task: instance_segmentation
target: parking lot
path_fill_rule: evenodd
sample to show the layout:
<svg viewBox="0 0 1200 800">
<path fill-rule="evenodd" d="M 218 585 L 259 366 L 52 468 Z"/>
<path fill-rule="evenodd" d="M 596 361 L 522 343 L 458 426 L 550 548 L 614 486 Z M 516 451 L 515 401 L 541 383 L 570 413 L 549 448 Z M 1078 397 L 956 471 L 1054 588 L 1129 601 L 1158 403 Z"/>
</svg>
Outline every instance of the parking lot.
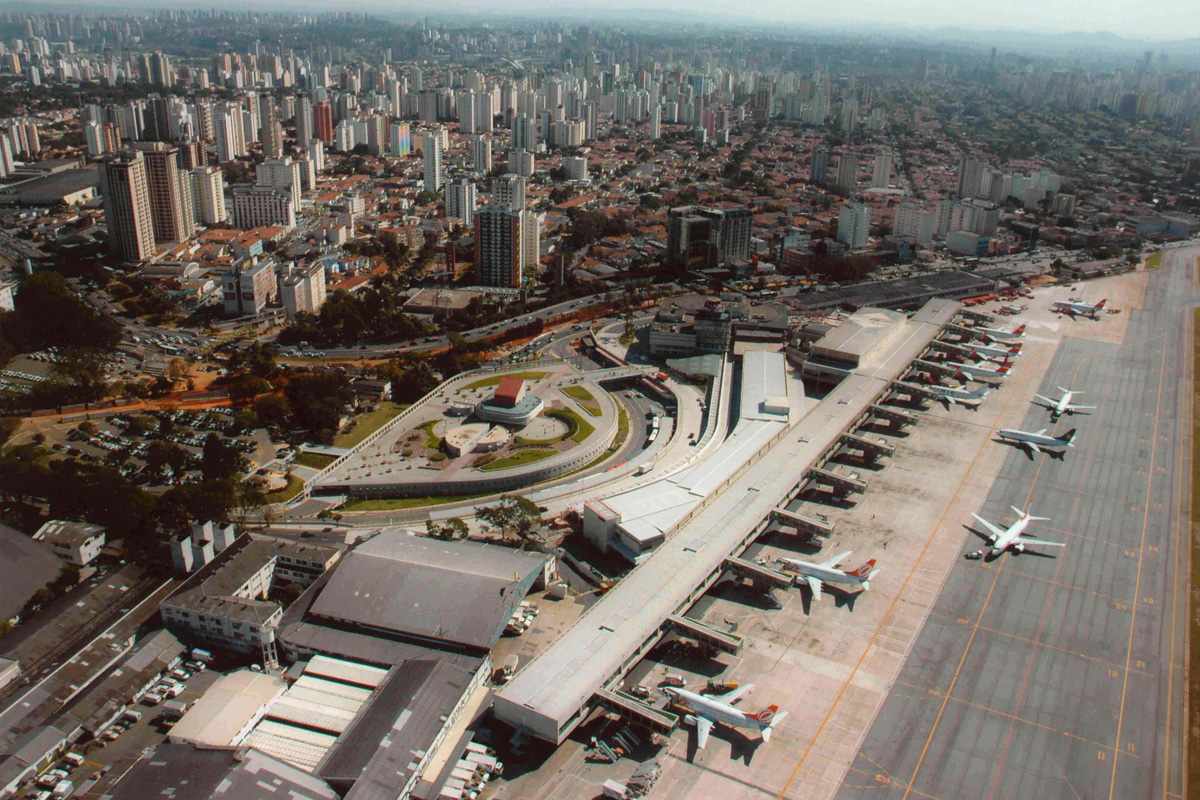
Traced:
<svg viewBox="0 0 1200 800">
<path fill-rule="evenodd" d="M 118 463 L 120 473 L 140 484 L 149 486 L 177 483 L 192 470 L 198 469 L 203 446 L 208 435 L 216 433 L 250 459 L 259 463 L 275 456 L 264 431 L 246 432 L 235 422 L 235 412 L 229 408 L 214 408 L 201 411 L 153 411 L 97 417 L 83 421 L 73 420 L 39 424 L 36 430 L 43 438 L 42 445 L 59 454 L 71 456 L 87 461 Z M 152 442 L 170 442 L 182 449 L 187 458 L 185 463 L 164 465 L 156 474 L 147 468 Z"/>
<path fill-rule="evenodd" d="M 74 797 L 100 797 L 115 784 L 118 779 L 151 749 L 164 740 L 178 716 L 165 701 L 153 702 L 144 698 L 136 703 L 131 703 L 127 712 L 94 739 L 72 745 L 68 752 L 82 756 L 82 761 L 64 756 L 42 774 L 38 780 L 30 780 L 18 796 L 36 798 L 39 792 L 48 790 L 61 780 L 70 780 L 76 788 Z M 207 669 L 193 673 L 177 673 L 180 677 L 166 678 L 180 688 L 171 690 L 175 696 L 167 699 L 189 705 L 202 695 L 221 675 L 213 670 Z"/>
</svg>

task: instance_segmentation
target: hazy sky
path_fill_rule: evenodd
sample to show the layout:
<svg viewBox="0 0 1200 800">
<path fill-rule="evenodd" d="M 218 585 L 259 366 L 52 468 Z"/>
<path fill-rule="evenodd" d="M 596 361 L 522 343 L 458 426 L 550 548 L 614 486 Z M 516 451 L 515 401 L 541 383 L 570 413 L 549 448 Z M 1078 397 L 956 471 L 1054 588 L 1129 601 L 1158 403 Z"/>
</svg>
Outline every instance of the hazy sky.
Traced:
<svg viewBox="0 0 1200 800">
<path fill-rule="evenodd" d="M 578 13 L 593 9 L 610 13 L 622 10 L 673 11 L 682 15 L 682 19 L 702 13 L 759 22 L 776 22 L 818 26 L 860 24 L 864 25 L 930 28 L 958 26 L 992 30 L 1001 29 L 1052 32 L 1109 32 L 1131 38 L 1182 39 L 1200 36 L 1200 0 L 859 0 L 843 3 L 831 3 L 826 0 L 752 0 L 743 3 L 726 0 L 570 0 L 566 3 L 543 0 L 444 0 L 436 7 L 453 12 L 476 10 L 491 13 L 540 11 Z M 366 0 L 357 3 L 335 0 L 336 4 L 401 12 L 414 8 L 410 3 Z"/>
</svg>

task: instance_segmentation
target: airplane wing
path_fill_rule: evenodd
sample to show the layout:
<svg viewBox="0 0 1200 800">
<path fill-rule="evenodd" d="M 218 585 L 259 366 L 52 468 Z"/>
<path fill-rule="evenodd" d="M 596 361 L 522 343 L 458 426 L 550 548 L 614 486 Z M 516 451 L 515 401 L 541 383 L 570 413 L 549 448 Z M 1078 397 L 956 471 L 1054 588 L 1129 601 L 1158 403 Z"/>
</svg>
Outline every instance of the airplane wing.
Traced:
<svg viewBox="0 0 1200 800">
<path fill-rule="evenodd" d="M 1043 396 L 1035 394 L 1034 399 L 1030 401 L 1035 404 L 1049 408 L 1053 408 L 1057 406 L 1056 402 Z"/>
<path fill-rule="evenodd" d="M 1070 404 L 1067 409 L 1073 413 L 1083 413 L 1085 414 L 1097 408 L 1096 406 L 1087 406 Z"/>
<path fill-rule="evenodd" d="M 1019 540 L 1020 544 L 1031 545 L 1061 547 L 1065 547 L 1065 543 L 1055 542 L 1026 537 L 1022 536 Z"/>
<path fill-rule="evenodd" d="M 697 744 L 698 749 L 704 749 L 708 740 L 710 732 L 713 726 L 713 722 L 705 717 L 697 715 L 696 718 Z"/>
<path fill-rule="evenodd" d="M 1040 436 L 1045 434 L 1047 430 L 1047 429 L 1043 428 L 1043 429 L 1038 430 L 1034 435 Z"/>
<path fill-rule="evenodd" d="M 1003 531 L 977 514 L 971 514 L 990 534 L 990 541 L 995 541 L 1005 534 Z"/>
<path fill-rule="evenodd" d="M 822 592 L 822 582 L 817 578 L 810 576 L 804 576 L 805 581 L 809 587 L 812 593 L 812 598 L 814 601 L 818 601 Z"/>
<path fill-rule="evenodd" d="M 743 696 L 753 688 L 753 684 L 746 684 L 723 694 L 714 696 L 714 699 L 727 704 L 732 704 L 738 701 Z"/>
<path fill-rule="evenodd" d="M 831 569 L 835 568 L 852 554 L 852 551 L 846 551 L 835 556 L 823 562 L 820 562 L 819 566 L 827 569 Z"/>
</svg>

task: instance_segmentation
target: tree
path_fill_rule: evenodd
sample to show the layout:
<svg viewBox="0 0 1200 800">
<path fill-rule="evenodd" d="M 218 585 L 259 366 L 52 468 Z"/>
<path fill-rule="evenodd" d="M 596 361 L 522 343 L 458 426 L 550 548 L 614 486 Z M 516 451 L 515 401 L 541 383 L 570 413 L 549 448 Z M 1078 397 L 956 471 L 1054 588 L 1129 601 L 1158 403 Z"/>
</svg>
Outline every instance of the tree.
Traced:
<svg viewBox="0 0 1200 800">
<path fill-rule="evenodd" d="M 469 530 L 467 523 L 460 518 L 454 517 L 441 522 L 430 519 L 426 523 L 426 531 L 430 537 L 443 540 L 453 540 L 465 538 L 468 534 Z"/>
<path fill-rule="evenodd" d="M 210 433 L 204 443 L 201 460 L 202 475 L 205 480 L 226 479 L 232 478 L 245 469 L 246 461 L 245 457 L 235 448 L 226 443 L 223 438 L 215 433 Z"/>
<path fill-rule="evenodd" d="M 505 539 L 516 538 L 524 547 L 535 541 L 542 524 L 539 508 L 535 503 L 523 497 L 512 495 L 506 495 L 493 505 L 476 508 L 476 517 L 489 526 L 490 530 Z"/>
<path fill-rule="evenodd" d="M 146 463 L 151 472 L 157 474 L 161 473 L 163 467 L 170 467 L 174 474 L 178 475 L 187 465 L 189 458 L 188 453 L 173 443 L 160 440 L 156 440 L 149 443 L 146 454 Z"/>
<path fill-rule="evenodd" d="M 166 373 L 169 380 L 173 383 L 187 379 L 190 373 L 190 368 L 188 362 L 181 358 L 176 357 L 171 359 L 168 364 Z"/>
</svg>

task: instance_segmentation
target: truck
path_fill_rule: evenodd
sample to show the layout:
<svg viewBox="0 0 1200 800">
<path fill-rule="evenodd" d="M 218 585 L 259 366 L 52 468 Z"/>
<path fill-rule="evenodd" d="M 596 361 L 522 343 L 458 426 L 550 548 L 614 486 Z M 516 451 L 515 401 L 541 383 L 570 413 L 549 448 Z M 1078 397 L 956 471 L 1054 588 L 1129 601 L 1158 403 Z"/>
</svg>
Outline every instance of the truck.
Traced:
<svg viewBox="0 0 1200 800">
<path fill-rule="evenodd" d="M 519 662 L 518 656 L 514 654 L 507 655 L 499 668 L 496 669 L 493 675 L 493 681 L 498 684 L 504 684 L 512 677 L 516 670 Z"/>
<path fill-rule="evenodd" d="M 70 797 L 74 792 L 74 784 L 71 780 L 63 779 L 55 786 L 52 792 L 52 796 L 58 800 L 63 800 Z"/>
<path fill-rule="evenodd" d="M 191 656 L 194 660 L 206 663 L 211 662 L 213 658 L 212 654 L 208 650 L 200 648 L 193 648 L 191 651 Z"/>
</svg>

